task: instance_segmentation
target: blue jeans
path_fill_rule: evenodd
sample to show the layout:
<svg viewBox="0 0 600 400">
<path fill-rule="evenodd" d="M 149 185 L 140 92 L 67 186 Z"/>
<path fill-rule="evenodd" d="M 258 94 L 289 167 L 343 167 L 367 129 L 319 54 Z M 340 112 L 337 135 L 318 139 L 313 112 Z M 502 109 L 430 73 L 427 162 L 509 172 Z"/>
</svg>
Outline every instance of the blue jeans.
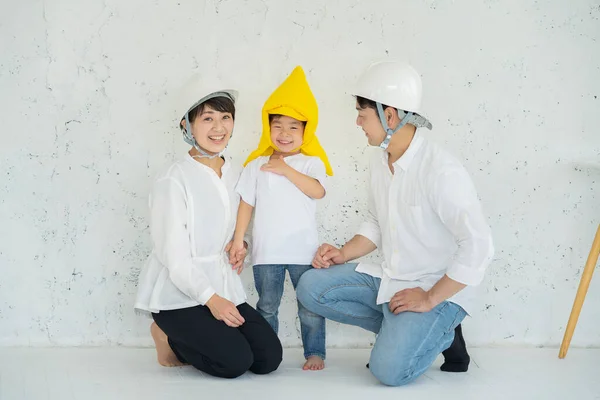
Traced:
<svg viewBox="0 0 600 400">
<path fill-rule="evenodd" d="M 466 316 L 466 312 L 458 305 L 445 301 L 426 313 L 405 312 L 395 315 L 389 311 L 388 303 L 377 305 L 376 301 L 381 279 L 355 271 L 356 264 L 346 264 L 325 269 L 315 269 L 303 275 L 297 287 L 297 299 L 309 310 L 337 322 L 358 326 L 377 334 L 376 340 L 369 360 L 371 373 L 383 383 L 392 386 L 399 386 L 412 382 L 429 368 L 440 353 L 450 347 L 454 338 L 454 330 Z"/>
<path fill-rule="evenodd" d="M 284 289 L 285 272 L 288 271 L 294 289 L 296 289 L 301 276 L 307 271 L 312 269 L 312 266 L 306 265 L 254 265 L 253 270 L 255 285 L 259 298 L 256 308 L 258 312 L 262 315 L 271 326 L 276 333 L 278 333 L 278 312 Z M 298 316 L 300 321 L 302 341 L 304 349 L 304 357 L 317 356 L 324 360 L 326 355 L 325 344 L 325 318 L 308 310 L 298 301 Z"/>
</svg>

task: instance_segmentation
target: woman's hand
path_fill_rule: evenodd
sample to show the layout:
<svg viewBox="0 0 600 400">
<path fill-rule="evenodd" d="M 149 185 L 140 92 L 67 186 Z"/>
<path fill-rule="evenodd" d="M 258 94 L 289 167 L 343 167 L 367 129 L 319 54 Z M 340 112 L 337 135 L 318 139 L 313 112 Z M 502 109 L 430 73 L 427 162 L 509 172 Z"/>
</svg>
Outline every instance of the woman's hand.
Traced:
<svg viewBox="0 0 600 400">
<path fill-rule="evenodd" d="M 215 294 L 207 301 L 206 305 L 217 320 L 222 321 L 228 326 L 236 328 L 242 325 L 245 321 L 234 304 L 226 299 L 225 299 Z"/>
<path fill-rule="evenodd" d="M 232 241 L 226 246 L 225 250 L 229 256 L 229 261 L 232 266 L 232 270 L 237 270 L 237 274 L 240 275 L 244 267 L 244 261 L 247 254 L 247 248 L 248 246 L 246 242 L 242 241 L 240 242 Z"/>
</svg>

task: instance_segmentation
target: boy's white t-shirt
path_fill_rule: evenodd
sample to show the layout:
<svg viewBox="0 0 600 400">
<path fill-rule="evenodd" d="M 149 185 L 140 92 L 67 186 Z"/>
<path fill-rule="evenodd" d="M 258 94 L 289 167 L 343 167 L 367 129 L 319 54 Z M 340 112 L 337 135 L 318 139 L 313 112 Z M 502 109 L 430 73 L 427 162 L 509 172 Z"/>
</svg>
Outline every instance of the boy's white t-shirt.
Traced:
<svg viewBox="0 0 600 400">
<path fill-rule="evenodd" d="M 269 156 L 264 156 L 251 161 L 243 171 L 236 189 L 244 201 L 254 207 L 254 219 L 252 239 L 252 265 L 269 264 L 310 265 L 318 248 L 319 244 L 316 217 L 316 200 L 306 195 L 285 177 L 271 172 L 260 171 L 260 167 L 269 161 Z M 286 163 L 297 171 L 316 179 L 325 187 L 324 183 L 326 175 L 325 165 L 320 158 L 301 154 L 282 158 Z"/>
</svg>

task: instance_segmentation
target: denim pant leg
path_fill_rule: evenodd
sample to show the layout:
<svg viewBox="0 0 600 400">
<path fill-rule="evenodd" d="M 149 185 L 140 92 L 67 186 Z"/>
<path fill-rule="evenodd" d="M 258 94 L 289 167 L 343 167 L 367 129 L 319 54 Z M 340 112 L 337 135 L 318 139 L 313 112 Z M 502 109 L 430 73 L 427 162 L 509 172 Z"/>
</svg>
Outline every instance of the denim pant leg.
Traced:
<svg viewBox="0 0 600 400">
<path fill-rule="evenodd" d="M 383 383 L 390 386 L 397 386 L 404 385 L 413 381 L 429 369 L 439 354 L 450 346 L 454 338 L 454 329 L 466 317 L 466 312 L 459 306 L 454 303 L 445 301 L 429 312 L 425 313 L 405 312 L 395 315 L 389 311 L 388 303 L 383 305 L 384 319 L 370 357 L 370 372 Z"/>
<path fill-rule="evenodd" d="M 302 341 L 303 345 L 305 358 L 312 356 L 317 356 L 324 360 L 326 355 L 326 347 L 325 342 L 326 330 L 326 325 L 325 318 L 306 309 L 299 300 L 297 301 L 298 307 L 298 316 L 300 321 Z M 296 289 L 301 276 L 306 272 L 314 268 L 309 265 L 290 265 L 287 267 L 294 289 Z"/>
<path fill-rule="evenodd" d="M 285 266 L 279 265 L 254 265 L 253 270 L 255 285 L 259 298 L 255 309 L 266 319 L 276 333 L 278 333 L 278 312 L 282 297 L 284 288 L 285 272 Z"/>
<path fill-rule="evenodd" d="M 380 284 L 380 279 L 355 271 L 356 264 L 346 264 L 323 269 L 313 269 L 306 272 L 302 275 L 297 287 L 297 296 L 302 305 L 312 312 L 337 322 L 358 326 L 375 333 L 379 332 L 383 319 L 382 306 L 375 304 Z"/>
</svg>

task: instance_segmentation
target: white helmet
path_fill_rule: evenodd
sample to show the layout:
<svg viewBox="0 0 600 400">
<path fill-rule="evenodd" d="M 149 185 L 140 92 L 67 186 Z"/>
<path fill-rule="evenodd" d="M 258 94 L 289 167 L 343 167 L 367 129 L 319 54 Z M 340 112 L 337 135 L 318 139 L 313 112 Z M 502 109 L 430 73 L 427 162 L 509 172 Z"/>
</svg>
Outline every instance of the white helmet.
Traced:
<svg viewBox="0 0 600 400">
<path fill-rule="evenodd" d="M 393 62 L 389 61 L 372 64 L 358 79 L 354 95 L 376 102 L 379 115 L 383 126 L 388 134 L 380 146 L 385 149 L 388 145 L 392 134 L 408 123 L 420 127 L 425 127 L 432 129 L 431 123 L 425 118 L 421 116 L 422 86 L 420 75 L 412 66 L 404 62 Z M 395 130 L 389 128 L 383 114 L 383 105 L 396 108 L 402 121 Z"/>
<path fill-rule="evenodd" d="M 197 156 L 200 158 L 214 158 L 222 154 L 209 155 L 207 152 L 200 148 L 191 131 L 191 125 L 189 119 L 189 113 L 200 104 L 210 99 L 217 97 L 225 97 L 231 99 L 235 106 L 238 96 L 238 91 L 231 89 L 226 89 L 227 86 L 223 85 L 218 79 L 210 79 L 205 77 L 200 74 L 195 74 L 180 88 L 176 101 L 176 117 L 177 125 L 182 131 L 184 140 L 189 144 L 195 147 L 202 156 Z M 186 120 L 186 129 L 181 124 L 182 120 Z"/>
</svg>

